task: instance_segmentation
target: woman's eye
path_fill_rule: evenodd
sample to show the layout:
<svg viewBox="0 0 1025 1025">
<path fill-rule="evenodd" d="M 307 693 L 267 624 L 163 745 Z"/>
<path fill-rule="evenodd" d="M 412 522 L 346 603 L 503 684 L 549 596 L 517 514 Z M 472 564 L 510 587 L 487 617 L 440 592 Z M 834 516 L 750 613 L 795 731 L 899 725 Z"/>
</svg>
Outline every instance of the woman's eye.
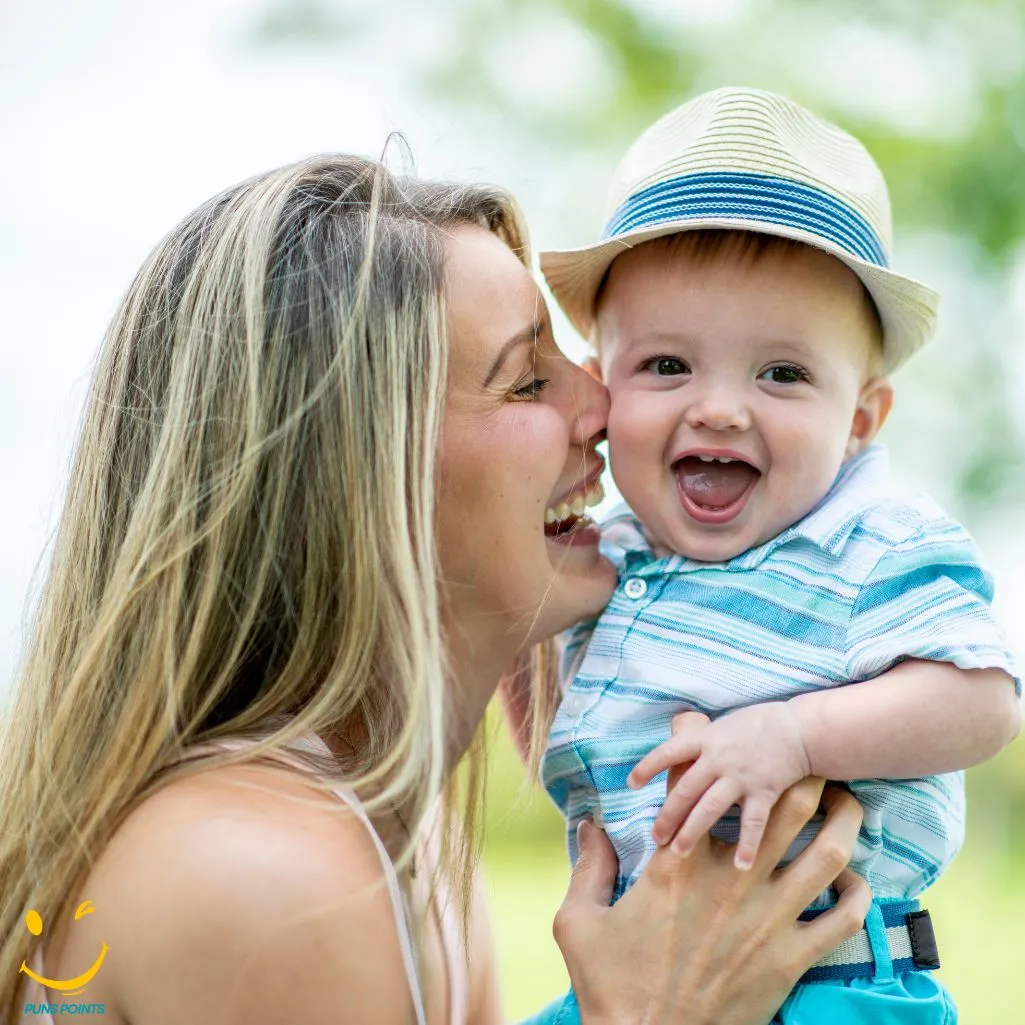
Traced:
<svg viewBox="0 0 1025 1025">
<path fill-rule="evenodd" d="M 806 372 L 799 367 L 790 365 L 780 365 L 767 369 L 761 376 L 762 379 L 768 379 L 774 383 L 785 384 L 793 384 L 808 379 Z"/>
<path fill-rule="evenodd" d="M 535 378 L 526 385 L 512 392 L 517 398 L 526 399 L 530 399 L 536 397 L 544 388 L 549 383 L 549 379 Z"/>
<path fill-rule="evenodd" d="M 691 372 L 686 363 L 679 359 L 672 357 L 657 357 L 646 362 L 645 369 L 650 369 L 658 376 L 675 376 Z"/>
</svg>

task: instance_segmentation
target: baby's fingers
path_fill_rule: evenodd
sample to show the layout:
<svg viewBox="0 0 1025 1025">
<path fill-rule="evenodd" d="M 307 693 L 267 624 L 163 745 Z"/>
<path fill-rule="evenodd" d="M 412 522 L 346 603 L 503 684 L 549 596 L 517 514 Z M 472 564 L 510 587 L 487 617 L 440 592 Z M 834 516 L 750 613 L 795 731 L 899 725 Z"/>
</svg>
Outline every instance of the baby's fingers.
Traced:
<svg viewBox="0 0 1025 1025">
<path fill-rule="evenodd" d="M 695 761 L 701 753 L 700 737 L 709 725 L 708 717 L 695 711 L 675 715 L 673 722 L 673 737 L 659 745 L 641 759 L 628 776 L 627 783 L 633 789 L 646 784 L 662 771 Z"/>
<path fill-rule="evenodd" d="M 701 742 L 696 736 L 672 737 L 648 753 L 634 766 L 626 780 L 628 786 L 635 789 L 651 782 L 659 773 L 671 768 L 675 765 L 683 765 L 688 762 L 693 762 L 701 753 Z"/>
<path fill-rule="evenodd" d="M 719 778 L 703 795 L 672 842 L 671 849 L 682 857 L 688 855 L 698 841 L 737 801 L 741 793 L 740 789 L 733 781 L 726 778 Z"/>
<path fill-rule="evenodd" d="M 754 795 L 746 797 L 742 807 L 739 839 L 734 858 L 735 867 L 745 871 L 753 865 L 768 821 L 769 815 L 775 803 L 769 796 Z"/>
<path fill-rule="evenodd" d="M 704 793 L 715 783 L 718 778 L 714 771 L 708 768 L 707 763 L 700 760 L 689 767 L 672 788 L 667 793 L 666 799 L 653 827 L 653 838 L 657 844 L 666 844 L 670 842 Z"/>
</svg>

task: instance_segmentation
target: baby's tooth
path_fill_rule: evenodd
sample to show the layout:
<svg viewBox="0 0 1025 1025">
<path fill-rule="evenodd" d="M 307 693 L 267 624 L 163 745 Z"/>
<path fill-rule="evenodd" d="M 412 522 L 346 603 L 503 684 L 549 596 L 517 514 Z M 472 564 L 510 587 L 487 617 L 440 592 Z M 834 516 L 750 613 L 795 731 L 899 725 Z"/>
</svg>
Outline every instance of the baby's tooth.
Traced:
<svg viewBox="0 0 1025 1025">
<path fill-rule="evenodd" d="M 545 510 L 544 520 L 545 524 L 551 524 L 557 521 L 557 517 L 556 513 L 553 509 L 549 508 Z"/>
<path fill-rule="evenodd" d="M 715 461 L 715 457 L 703 455 L 699 455 L 698 457 L 701 461 L 706 462 L 711 462 Z"/>
<path fill-rule="evenodd" d="M 565 503 L 561 503 L 555 508 L 556 516 L 559 521 L 565 520 L 569 518 L 571 514 L 571 508 Z"/>
<path fill-rule="evenodd" d="M 571 507 L 573 515 L 578 517 L 583 515 L 586 507 L 585 501 L 583 496 L 577 496 L 573 501 Z"/>
<path fill-rule="evenodd" d="M 733 459 L 729 457 L 718 457 L 718 462 L 723 463 L 729 463 L 733 461 Z"/>
</svg>

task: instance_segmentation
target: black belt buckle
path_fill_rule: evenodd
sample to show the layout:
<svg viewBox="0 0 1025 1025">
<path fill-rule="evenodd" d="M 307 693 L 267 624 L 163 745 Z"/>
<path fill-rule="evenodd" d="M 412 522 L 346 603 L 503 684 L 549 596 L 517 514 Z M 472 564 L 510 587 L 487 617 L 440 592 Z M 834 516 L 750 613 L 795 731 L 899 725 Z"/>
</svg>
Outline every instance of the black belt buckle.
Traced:
<svg viewBox="0 0 1025 1025">
<path fill-rule="evenodd" d="M 931 970 L 940 968 L 940 962 L 935 934 L 930 915 L 927 910 L 920 910 L 906 913 L 906 922 L 910 937 L 913 962 L 917 968 Z"/>
</svg>

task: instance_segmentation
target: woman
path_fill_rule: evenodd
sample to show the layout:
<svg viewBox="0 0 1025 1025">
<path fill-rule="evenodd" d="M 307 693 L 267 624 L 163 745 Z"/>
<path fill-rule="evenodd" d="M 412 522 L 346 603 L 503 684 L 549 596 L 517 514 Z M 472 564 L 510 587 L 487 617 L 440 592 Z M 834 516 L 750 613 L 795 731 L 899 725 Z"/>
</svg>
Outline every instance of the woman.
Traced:
<svg viewBox="0 0 1025 1025">
<path fill-rule="evenodd" d="M 0 1014 L 45 1021 L 51 1004 L 101 1005 L 107 1025 L 183 1023 L 496 1022 L 499 1018 L 493 955 L 471 868 L 479 845 L 479 724 L 505 670 L 536 644 L 533 725 L 541 737 L 552 701 L 540 642 L 604 605 L 615 580 L 585 523 L 569 535 L 545 536 L 544 508 L 584 492 L 597 479 L 607 403 L 602 388 L 560 355 L 527 263 L 524 233 L 511 200 L 499 190 L 399 182 L 371 161 L 322 156 L 247 181 L 206 202 L 155 249 L 126 296 L 101 353 L 49 570 L 0 754 Z M 685 861 L 660 855 L 627 898 L 607 908 L 615 865 L 609 846 L 592 826 L 556 928 L 585 1023 L 666 1019 L 751 1025 L 766 1021 L 800 973 L 859 926 L 868 891 L 847 876 L 839 908 L 808 925 L 796 915 L 845 863 L 860 821 L 853 801 L 834 796 L 827 826 L 809 851 L 777 878 L 773 861 L 818 803 L 819 785 L 807 780 L 781 803 L 756 870 L 739 875 L 707 844 Z M 577 1013 L 569 999 L 543 1020 Z"/>
</svg>

